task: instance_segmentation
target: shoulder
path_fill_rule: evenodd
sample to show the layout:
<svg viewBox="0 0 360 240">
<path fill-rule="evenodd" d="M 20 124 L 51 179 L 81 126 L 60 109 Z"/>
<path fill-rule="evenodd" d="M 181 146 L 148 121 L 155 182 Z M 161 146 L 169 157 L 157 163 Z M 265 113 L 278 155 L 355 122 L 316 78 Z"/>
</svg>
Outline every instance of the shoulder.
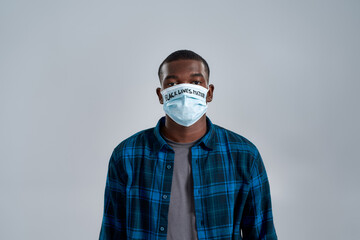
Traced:
<svg viewBox="0 0 360 240">
<path fill-rule="evenodd" d="M 245 137 L 239 134 L 218 125 L 214 124 L 213 127 L 214 127 L 215 137 L 217 138 L 217 142 L 220 144 L 226 144 L 233 151 L 239 150 L 240 151 L 245 151 L 251 154 L 255 159 L 258 158 L 259 152 L 255 144 Z"/>
<path fill-rule="evenodd" d="M 225 153 L 233 159 L 238 170 L 242 176 L 247 176 L 245 177 L 249 182 L 252 177 L 256 176 L 265 171 L 264 165 L 259 151 L 255 144 L 249 140 L 245 137 L 239 134 L 214 124 L 215 135 L 216 141 L 216 152 Z"/>
<path fill-rule="evenodd" d="M 151 146 L 155 139 L 154 132 L 154 128 L 148 128 L 150 129 L 143 130 L 138 132 L 127 138 L 121 142 L 114 148 L 113 155 L 114 159 L 118 159 L 120 158 L 132 156 L 134 155 L 140 150 Z"/>
</svg>

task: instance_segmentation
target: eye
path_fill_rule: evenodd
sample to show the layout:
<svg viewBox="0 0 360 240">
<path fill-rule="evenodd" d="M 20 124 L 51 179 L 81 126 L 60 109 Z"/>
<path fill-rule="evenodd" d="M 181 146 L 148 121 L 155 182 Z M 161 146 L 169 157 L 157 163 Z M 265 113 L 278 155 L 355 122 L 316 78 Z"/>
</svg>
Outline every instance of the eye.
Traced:
<svg viewBox="0 0 360 240">
<path fill-rule="evenodd" d="M 171 87 L 171 86 L 175 86 L 177 84 L 175 82 L 171 82 L 171 83 L 166 84 Z"/>
<path fill-rule="evenodd" d="M 196 85 L 200 85 L 201 83 L 201 81 L 193 81 L 192 83 Z"/>
</svg>

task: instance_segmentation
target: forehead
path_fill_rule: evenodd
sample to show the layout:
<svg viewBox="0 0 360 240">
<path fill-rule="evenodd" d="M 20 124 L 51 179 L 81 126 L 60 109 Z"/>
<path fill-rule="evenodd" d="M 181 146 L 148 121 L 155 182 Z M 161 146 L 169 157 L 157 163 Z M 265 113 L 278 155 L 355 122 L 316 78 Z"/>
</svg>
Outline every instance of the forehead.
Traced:
<svg viewBox="0 0 360 240">
<path fill-rule="evenodd" d="M 169 75 L 183 75 L 195 73 L 199 73 L 203 74 L 207 79 L 207 76 L 204 64 L 200 61 L 196 60 L 178 60 L 167 63 L 166 63 L 162 66 L 161 70 L 163 77 L 164 78 Z"/>
</svg>

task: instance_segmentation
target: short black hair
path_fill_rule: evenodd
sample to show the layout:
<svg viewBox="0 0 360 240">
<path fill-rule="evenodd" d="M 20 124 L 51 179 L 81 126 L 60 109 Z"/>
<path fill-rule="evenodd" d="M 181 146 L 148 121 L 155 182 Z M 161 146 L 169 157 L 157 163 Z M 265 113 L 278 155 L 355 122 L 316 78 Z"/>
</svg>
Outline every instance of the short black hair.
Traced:
<svg viewBox="0 0 360 240">
<path fill-rule="evenodd" d="M 209 82 L 210 72 L 209 66 L 205 59 L 201 57 L 201 56 L 194 52 L 189 50 L 179 50 L 170 54 L 160 65 L 158 71 L 158 75 L 160 82 L 161 80 L 161 69 L 164 64 L 179 60 L 195 60 L 200 61 L 204 64 L 206 73 L 207 73 L 208 77 L 208 80 Z"/>
</svg>

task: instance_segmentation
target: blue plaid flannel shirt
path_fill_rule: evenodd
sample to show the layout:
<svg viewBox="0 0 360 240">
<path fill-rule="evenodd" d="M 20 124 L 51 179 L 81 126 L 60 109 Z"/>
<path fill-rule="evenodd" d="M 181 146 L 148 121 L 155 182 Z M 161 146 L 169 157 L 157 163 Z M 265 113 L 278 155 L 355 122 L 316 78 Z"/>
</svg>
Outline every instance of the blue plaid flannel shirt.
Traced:
<svg viewBox="0 0 360 240">
<path fill-rule="evenodd" d="M 273 221 L 271 203 L 269 183 L 262 159 L 256 147 L 248 139 L 214 124 L 207 118 L 208 131 L 196 145 L 191 148 L 194 198 L 197 231 L 199 240 L 207 239 L 216 240 L 225 239 L 229 240 L 252 239 L 273 240 L 277 239 Z M 103 219 L 99 239 L 104 240 L 117 239 L 121 240 L 130 239 L 137 239 L 166 240 L 167 234 L 167 220 L 171 191 L 172 176 L 174 160 L 174 152 L 162 137 L 160 133 L 160 127 L 166 119 L 162 117 L 156 127 L 139 132 L 120 143 L 114 150 L 110 158 L 105 191 L 104 210 Z"/>
</svg>

